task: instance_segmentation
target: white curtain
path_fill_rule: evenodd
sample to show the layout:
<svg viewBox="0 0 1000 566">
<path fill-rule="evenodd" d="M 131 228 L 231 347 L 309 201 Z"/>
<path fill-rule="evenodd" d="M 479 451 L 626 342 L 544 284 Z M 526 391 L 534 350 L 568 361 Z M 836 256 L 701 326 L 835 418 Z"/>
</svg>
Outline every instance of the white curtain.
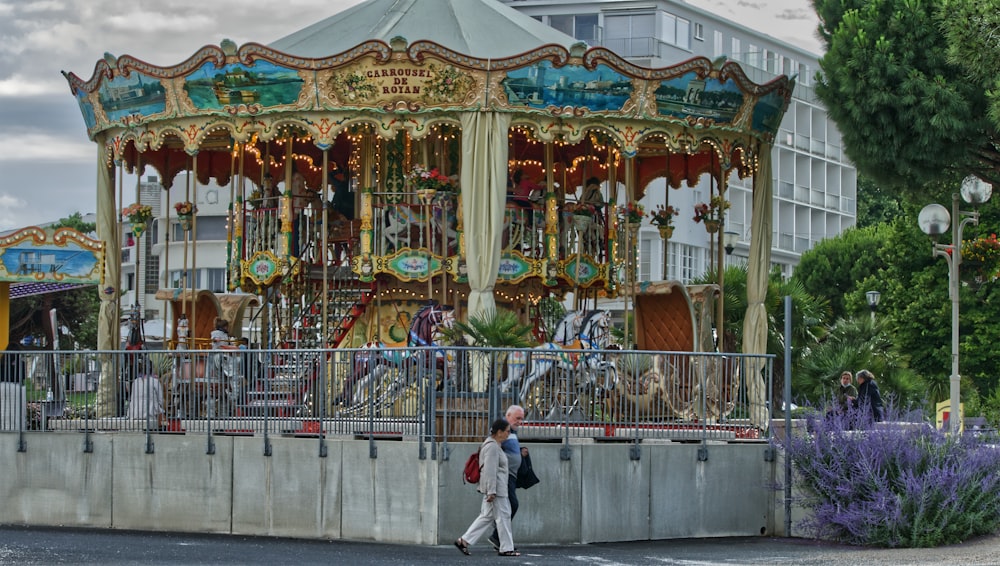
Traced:
<svg viewBox="0 0 1000 566">
<path fill-rule="evenodd" d="M 508 146 L 508 131 L 511 121 L 509 115 L 489 112 L 471 112 L 461 115 L 462 135 L 462 156 L 460 178 L 468 276 L 470 288 L 468 316 L 472 317 L 482 312 L 495 308 L 493 293 L 495 282 L 499 268 L 506 193 Z"/>
<path fill-rule="evenodd" d="M 747 310 L 744 323 L 743 354 L 766 354 L 767 336 L 767 314 L 765 304 L 771 255 L 772 225 L 772 172 L 771 149 L 769 145 L 760 149 L 760 165 L 753 182 L 753 207 L 747 281 Z M 766 403 L 767 393 L 763 372 L 765 365 L 763 360 L 751 360 L 748 364 L 745 383 L 749 396 L 751 424 L 765 432 L 769 426 Z"/>
<path fill-rule="evenodd" d="M 104 281 L 98 290 L 100 301 L 97 348 L 102 351 L 116 350 L 120 347 L 119 312 L 119 305 L 121 278 L 121 248 L 118 219 L 118 211 L 115 195 L 114 170 L 108 160 L 110 149 L 101 137 L 98 141 L 97 176 L 97 210 L 96 227 L 98 238 L 103 241 L 105 246 Z M 114 416 L 116 411 L 115 401 L 117 380 L 113 362 L 106 358 L 102 363 L 102 369 L 97 396 L 97 416 Z M 112 289 L 112 293 L 107 293 L 105 289 Z"/>
</svg>

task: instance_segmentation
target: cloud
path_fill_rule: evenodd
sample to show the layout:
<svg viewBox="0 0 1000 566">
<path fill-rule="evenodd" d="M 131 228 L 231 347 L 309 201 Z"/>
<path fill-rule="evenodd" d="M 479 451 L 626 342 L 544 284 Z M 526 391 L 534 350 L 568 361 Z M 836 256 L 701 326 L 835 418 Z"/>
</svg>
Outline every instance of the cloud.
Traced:
<svg viewBox="0 0 1000 566">
<path fill-rule="evenodd" d="M 40 163 L 91 163 L 96 162 L 97 149 L 94 143 L 88 141 L 85 137 L 81 139 L 73 139 L 66 136 L 49 135 L 36 132 L 24 132 L 12 131 L 0 136 L 0 162 L 20 162 L 31 161 Z"/>
<path fill-rule="evenodd" d="M 27 77 L 20 73 L 16 73 L 5 78 L 0 79 L 0 97 L 33 97 L 41 95 L 52 94 L 57 92 L 66 93 L 67 89 L 63 80 L 58 80 L 54 79 L 50 81 L 41 80 Z"/>
<path fill-rule="evenodd" d="M 0 231 L 23 227 L 20 221 L 22 216 L 19 211 L 25 208 L 27 204 L 24 200 L 6 193 L 0 192 Z"/>
</svg>

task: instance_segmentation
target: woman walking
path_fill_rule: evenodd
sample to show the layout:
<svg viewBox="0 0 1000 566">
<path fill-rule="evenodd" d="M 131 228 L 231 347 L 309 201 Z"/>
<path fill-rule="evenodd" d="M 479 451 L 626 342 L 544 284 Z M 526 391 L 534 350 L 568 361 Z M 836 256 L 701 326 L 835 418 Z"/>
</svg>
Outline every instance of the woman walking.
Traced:
<svg viewBox="0 0 1000 566">
<path fill-rule="evenodd" d="M 493 422 L 490 428 L 490 436 L 480 446 L 480 479 L 477 490 L 484 495 L 479 516 L 472 523 L 464 534 L 453 543 L 465 555 L 470 555 L 469 547 L 474 544 L 495 525 L 499 535 L 500 545 L 499 556 L 521 556 L 513 547 L 511 527 L 511 511 L 508 495 L 508 464 L 506 455 L 502 451 L 501 445 L 510 434 L 510 424 L 505 418 L 499 418 Z"/>
</svg>

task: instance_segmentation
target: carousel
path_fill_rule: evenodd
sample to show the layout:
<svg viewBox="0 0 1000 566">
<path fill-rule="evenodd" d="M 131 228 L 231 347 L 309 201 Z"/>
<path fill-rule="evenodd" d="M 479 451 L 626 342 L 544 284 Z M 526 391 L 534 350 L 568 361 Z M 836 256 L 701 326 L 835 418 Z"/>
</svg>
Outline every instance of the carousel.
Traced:
<svg viewBox="0 0 1000 566">
<path fill-rule="evenodd" d="M 397 2 L 370 0 L 266 46 L 257 43 L 208 45 L 177 65 L 160 67 L 126 55 L 99 60 L 89 80 L 65 74 L 98 152 L 98 230 L 109 249 L 119 248 L 123 229 L 141 237 L 146 221 L 121 183 L 126 174 L 155 170 L 166 189 L 183 182 L 184 200 L 167 204 L 161 223 L 181 226 L 185 248 L 198 241 L 198 193 L 209 185 L 228 188 L 231 205 L 227 223 L 227 295 L 253 297 L 232 308 L 260 308 L 258 341 L 261 348 L 318 349 L 426 345 L 427 336 L 414 330 L 429 317 L 464 320 L 497 307 L 513 310 L 527 323 L 537 322 L 543 298 L 572 299 L 580 326 L 600 298 L 626 297 L 634 305 L 637 217 L 634 205 L 657 178 L 676 191 L 711 176 L 714 196 L 724 196 L 730 175 L 755 179 L 745 353 L 763 353 L 765 321 L 763 307 L 771 234 L 770 151 L 794 84 L 784 76 L 762 86 L 751 82 L 737 63 L 696 58 L 665 68 L 640 68 L 602 47 L 592 48 L 493 0 Z M 220 308 L 198 288 L 160 290 L 170 309 L 175 346 L 197 347 Z M 102 292 L 100 349 L 116 349 L 120 289 L 108 285 Z M 104 281 L 120 281 L 121 262 L 107 261 Z M 186 253 L 164 261 L 189 269 L 195 260 Z M 539 342 L 557 342 L 558 328 L 540 329 Z M 763 397 L 763 382 L 746 375 L 748 389 Z M 190 333 L 176 334 L 190 320 Z"/>
</svg>

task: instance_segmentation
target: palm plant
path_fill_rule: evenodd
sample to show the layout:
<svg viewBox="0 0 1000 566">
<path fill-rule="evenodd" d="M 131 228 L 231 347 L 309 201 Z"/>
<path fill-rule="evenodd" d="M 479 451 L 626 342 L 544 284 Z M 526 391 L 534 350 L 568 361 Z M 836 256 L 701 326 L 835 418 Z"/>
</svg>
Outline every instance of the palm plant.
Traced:
<svg viewBox="0 0 1000 566">
<path fill-rule="evenodd" d="M 469 318 L 468 322 L 456 322 L 453 328 L 445 330 L 441 333 L 455 344 L 465 344 L 487 348 L 528 348 L 533 346 L 534 342 L 531 337 L 532 327 L 521 322 L 517 314 L 510 310 L 493 308 L 481 312 Z M 473 357 L 473 390 L 485 389 L 484 384 L 478 381 L 487 376 L 492 383 L 500 367 L 506 364 L 507 352 L 491 350 L 486 357 L 482 353 Z"/>
<path fill-rule="evenodd" d="M 872 322 L 868 315 L 845 319 L 838 319 L 829 329 L 825 338 L 805 352 L 793 376 L 793 387 L 797 400 L 803 398 L 814 404 L 820 404 L 829 399 L 839 382 L 839 377 L 842 371 L 856 372 L 861 369 L 869 369 L 877 376 L 883 396 L 893 396 L 901 407 L 905 407 L 922 397 L 921 389 L 912 370 L 907 367 L 906 357 L 891 340 L 881 321 Z M 934 387 L 928 387 L 928 398 L 932 399 L 943 391 L 933 392 Z M 947 398 L 947 380 L 944 381 L 943 395 Z"/>
</svg>

